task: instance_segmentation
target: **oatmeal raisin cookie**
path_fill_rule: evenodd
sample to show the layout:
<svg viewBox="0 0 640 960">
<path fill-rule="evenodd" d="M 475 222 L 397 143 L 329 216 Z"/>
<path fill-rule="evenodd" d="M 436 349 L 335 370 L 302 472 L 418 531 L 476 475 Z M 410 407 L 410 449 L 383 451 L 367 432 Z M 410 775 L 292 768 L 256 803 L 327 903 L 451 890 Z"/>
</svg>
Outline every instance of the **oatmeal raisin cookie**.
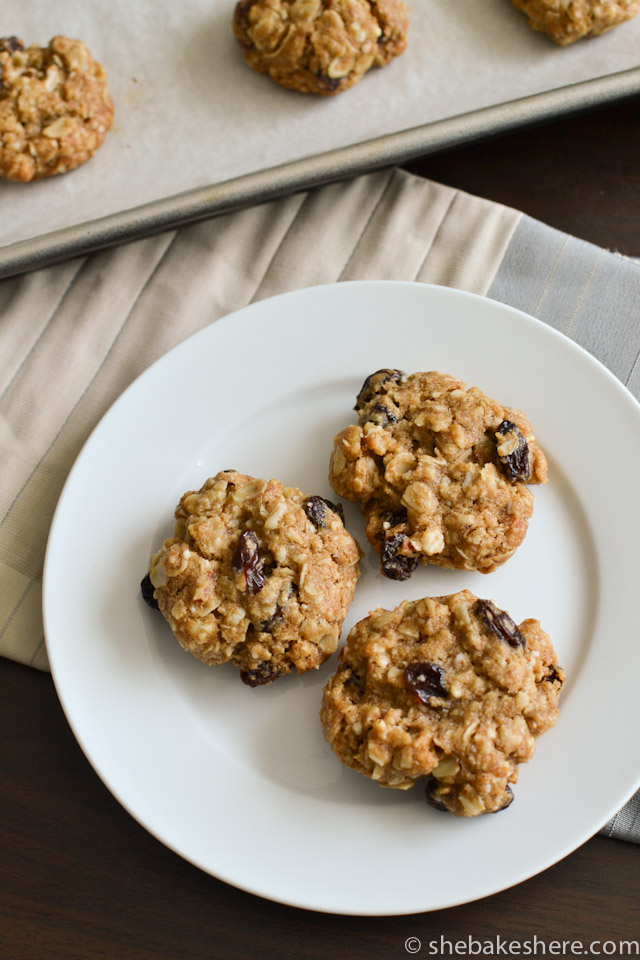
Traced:
<svg viewBox="0 0 640 960">
<path fill-rule="evenodd" d="M 385 65 L 403 52 L 406 46 L 408 25 L 408 9 L 403 0 L 240 0 L 235 9 L 233 31 L 249 65 L 286 88 L 304 93 L 334 95 L 352 86 L 372 67 Z"/>
<path fill-rule="evenodd" d="M 527 14 L 532 28 L 545 33 L 559 45 L 567 45 L 587 36 L 595 36 L 603 33 L 634 17 L 640 7 L 640 0 L 512 0 L 515 6 Z"/>
<path fill-rule="evenodd" d="M 352 599 L 359 572 L 360 549 L 343 524 L 339 508 L 321 496 L 307 496 L 295 487 L 285 487 L 277 480 L 264 481 L 228 469 L 207 480 L 199 491 L 184 494 L 176 510 L 175 533 L 151 559 L 149 579 L 142 582 L 147 601 L 154 599 L 182 647 L 209 666 L 232 661 L 240 668 L 242 681 L 252 686 L 268 683 L 296 669 L 300 674 L 321 665 L 337 648 L 342 623 Z"/>
<path fill-rule="evenodd" d="M 345 499 L 361 503 L 368 538 L 380 556 L 382 572 L 391 579 L 406 580 L 420 562 L 488 573 L 506 561 L 524 540 L 534 498 L 527 485 L 547 482 L 547 461 L 536 443 L 530 423 L 520 411 L 507 408 L 451 376 L 439 372 L 417 373 L 407 376 L 400 370 L 382 369 L 367 378 L 356 401 L 359 424 L 346 427 L 335 437 L 328 478 L 334 491 Z"/>
<path fill-rule="evenodd" d="M 105 71 L 82 42 L 57 35 L 45 49 L 38 46 L 24 47 L 21 41 L 14 37 L 0 39 L 0 177 L 9 180 L 27 182 L 72 170 L 90 159 L 102 143 L 112 123 L 114 108 L 108 89 Z"/>
<path fill-rule="evenodd" d="M 409 789 L 423 777 L 429 804 L 458 816 L 472 816 L 503 810 L 513 799 L 511 785 L 517 781 L 518 765 L 532 759 L 536 739 L 557 722 L 559 695 L 565 679 L 550 641 L 537 620 L 529 619 L 518 625 L 491 601 L 477 599 L 468 589 L 449 596 L 406 601 L 392 611 L 378 609 L 354 626 L 339 657 L 339 668 L 325 688 L 320 715 L 326 738 L 342 763 L 387 787 Z"/>
</svg>

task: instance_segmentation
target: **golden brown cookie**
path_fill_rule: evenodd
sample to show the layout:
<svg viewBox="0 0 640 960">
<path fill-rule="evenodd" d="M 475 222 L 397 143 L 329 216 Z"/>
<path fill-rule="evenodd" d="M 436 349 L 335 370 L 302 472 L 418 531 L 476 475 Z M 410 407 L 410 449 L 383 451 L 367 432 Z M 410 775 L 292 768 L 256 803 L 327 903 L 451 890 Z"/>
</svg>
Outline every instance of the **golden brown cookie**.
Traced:
<svg viewBox="0 0 640 960">
<path fill-rule="evenodd" d="M 304 93 L 334 95 L 352 86 L 372 67 L 385 65 L 404 51 L 407 42 L 408 10 L 403 0 L 240 0 L 235 9 L 233 31 L 249 65 L 286 88 Z"/>
<path fill-rule="evenodd" d="M 367 378 L 356 400 L 359 424 L 346 427 L 335 437 L 328 478 L 334 491 L 345 499 L 361 503 L 368 538 L 380 556 L 382 572 L 391 579 L 406 580 L 420 562 L 488 573 L 506 561 L 523 541 L 533 508 L 533 496 L 527 485 L 547 482 L 547 461 L 534 439 L 531 424 L 521 412 L 502 405 L 451 376 L 436 372 L 405 374 L 397 369 L 381 369 Z"/>
<path fill-rule="evenodd" d="M 635 16 L 640 8 L 640 0 L 512 0 L 515 6 L 527 14 L 532 28 L 545 33 L 558 44 L 567 45 L 587 36 L 595 36 L 606 32 Z"/>
<path fill-rule="evenodd" d="M 340 655 L 340 666 L 325 688 L 320 715 L 326 738 L 342 763 L 387 787 L 409 789 L 423 777 L 429 804 L 458 816 L 474 816 L 503 809 L 514 799 L 510 785 L 517 781 L 518 765 L 529 761 L 535 752 L 535 739 L 555 724 L 558 714 L 558 698 L 565 679 L 550 641 L 537 620 L 528 619 L 517 626 L 505 611 L 465 590 L 449 596 L 406 601 L 392 611 L 377 609 L 353 628 Z"/>
<path fill-rule="evenodd" d="M 232 661 L 241 668 L 241 680 L 252 686 L 265 684 L 296 669 L 299 674 L 318 667 L 337 649 L 342 623 L 352 599 L 359 573 L 360 549 L 343 524 L 339 508 L 320 496 L 307 496 L 295 487 L 284 487 L 278 480 L 260 480 L 232 471 L 223 471 L 205 482 L 199 491 L 185 493 L 176 509 L 175 533 L 151 559 L 149 578 L 142 586 L 148 602 L 153 597 L 182 647 L 206 664 L 214 665 Z"/>
<path fill-rule="evenodd" d="M 57 35 L 45 49 L 38 46 L 24 47 L 20 40 L 14 37 L 0 39 L 0 177 L 10 180 L 26 182 L 72 170 L 90 159 L 102 143 L 112 123 L 114 108 L 108 89 L 105 71 L 82 42 Z"/>
</svg>

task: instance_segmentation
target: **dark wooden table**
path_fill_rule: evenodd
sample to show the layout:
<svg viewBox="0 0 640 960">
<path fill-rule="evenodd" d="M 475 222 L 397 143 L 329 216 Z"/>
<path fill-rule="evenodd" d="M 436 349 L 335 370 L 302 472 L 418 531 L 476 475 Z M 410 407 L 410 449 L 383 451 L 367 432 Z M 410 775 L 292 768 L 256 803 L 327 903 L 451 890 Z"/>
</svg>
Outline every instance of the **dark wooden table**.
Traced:
<svg viewBox="0 0 640 960">
<path fill-rule="evenodd" d="M 507 955 L 506 940 L 521 944 L 521 955 L 576 955 L 577 947 L 554 948 L 553 941 L 578 941 L 602 955 L 626 955 L 611 943 L 640 939 L 640 847 L 596 836 L 562 862 L 513 889 L 472 904 L 430 914 L 370 919 L 321 915 L 271 903 L 232 888 L 198 871 L 147 834 L 114 800 L 81 753 L 62 713 L 50 676 L 0 660 L 0 960 L 91 960 L 98 957 L 116 960 L 200 960 L 268 960 L 336 958 L 343 960 L 390 960 L 411 955 L 405 947 L 423 942 L 417 956 L 469 955 L 492 940 L 496 955 Z M 600 245 L 640 258 L 640 102 L 636 100 L 578 117 L 567 118 L 406 165 L 413 172 L 517 208 L 553 226 Z M 432 862 L 425 858 L 424 872 L 455 870 L 455 864 Z M 606 758 L 594 758 L 593 782 L 606 774 Z M 301 852 L 300 871 L 314 869 Z M 452 945 L 436 951 L 441 936 Z"/>
</svg>

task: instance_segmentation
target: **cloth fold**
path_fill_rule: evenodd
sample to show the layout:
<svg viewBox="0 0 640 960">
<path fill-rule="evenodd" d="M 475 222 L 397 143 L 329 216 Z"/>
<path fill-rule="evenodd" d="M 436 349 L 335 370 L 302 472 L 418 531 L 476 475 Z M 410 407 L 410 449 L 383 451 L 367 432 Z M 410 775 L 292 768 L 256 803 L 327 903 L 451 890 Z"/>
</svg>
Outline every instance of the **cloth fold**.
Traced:
<svg viewBox="0 0 640 960">
<path fill-rule="evenodd" d="M 224 315 L 251 302 L 297 288 L 343 280 L 390 279 L 443 284 L 494 298 L 531 314 L 563 331 L 596 356 L 640 398 L 640 328 L 633 309 L 640 298 L 640 265 L 547 227 L 517 211 L 392 168 L 297 194 L 46 269 L 0 282 L 0 447 L 4 466 L 0 487 L 0 654 L 42 670 L 48 669 L 41 614 L 41 581 L 45 546 L 56 503 L 71 466 L 101 415 L 143 370 L 182 340 Z M 601 832 L 640 843 L 640 793 Z"/>
</svg>

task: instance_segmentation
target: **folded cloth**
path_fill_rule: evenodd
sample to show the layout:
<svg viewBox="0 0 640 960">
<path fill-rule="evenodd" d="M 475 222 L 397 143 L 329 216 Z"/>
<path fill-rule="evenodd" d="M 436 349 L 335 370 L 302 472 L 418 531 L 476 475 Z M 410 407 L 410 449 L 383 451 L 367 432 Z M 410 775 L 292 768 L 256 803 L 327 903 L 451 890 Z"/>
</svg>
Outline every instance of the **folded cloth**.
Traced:
<svg viewBox="0 0 640 960">
<path fill-rule="evenodd" d="M 41 614 L 41 583 L 44 551 L 54 508 L 70 468 L 93 427 L 127 385 L 150 364 L 188 336 L 222 316 L 253 301 L 296 288 L 343 280 L 390 279 L 442 284 L 481 294 L 522 309 L 562 331 L 597 357 L 640 399 L 640 326 L 633 321 L 640 298 L 640 265 L 545 226 L 513 209 L 392 169 L 311 190 L 25 275 L 0 282 L 0 445 L 3 467 L 0 491 L 0 654 L 42 670 L 48 669 Z M 640 793 L 602 831 L 608 835 L 640 843 Z"/>
</svg>

